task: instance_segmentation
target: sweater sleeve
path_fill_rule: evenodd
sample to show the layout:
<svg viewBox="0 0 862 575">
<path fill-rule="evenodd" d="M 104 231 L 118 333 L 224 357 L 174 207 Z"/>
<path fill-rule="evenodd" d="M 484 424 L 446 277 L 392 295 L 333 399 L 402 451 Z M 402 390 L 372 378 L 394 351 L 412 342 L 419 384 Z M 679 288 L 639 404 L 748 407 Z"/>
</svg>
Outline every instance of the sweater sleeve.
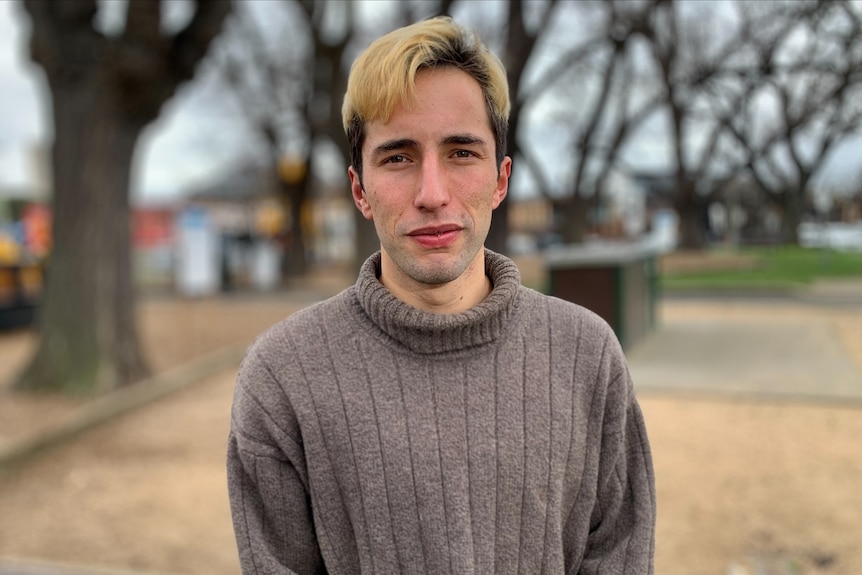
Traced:
<svg viewBox="0 0 862 575">
<path fill-rule="evenodd" d="M 243 575 L 300 575 L 325 573 L 315 532 L 300 441 L 291 432 L 291 423 L 284 414 L 292 415 L 287 400 L 263 365 L 247 356 L 238 378 L 232 410 L 231 429 L 228 441 L 227 466 L 228 490 L 232 517 Z M 278 412 L 278 418 L 271 415 L 270 411 Z"/>
<path fill-rule="evenodd" d="M 603 418 L 595 504 L 593 509 L 585 554 L 578 573 L 585 575 L 651 575 L 654 571 L 654 544 L 656 505 L 654 470 L 643 415 L 634 394 L 633 386 L 621 350 L 617 350 L 617 368 L 608 388 Z"/>
</svg>

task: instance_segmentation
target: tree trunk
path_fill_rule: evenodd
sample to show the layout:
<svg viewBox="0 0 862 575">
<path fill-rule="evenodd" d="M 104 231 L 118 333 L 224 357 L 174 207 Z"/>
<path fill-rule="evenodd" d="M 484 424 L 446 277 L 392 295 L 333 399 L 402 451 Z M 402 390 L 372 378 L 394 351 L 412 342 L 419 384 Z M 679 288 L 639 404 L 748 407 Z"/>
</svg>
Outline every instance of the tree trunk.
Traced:
<svg viewBox="0 0 862 575">
<path fill-rule="evenodd" d="M 523 103 L 519 99 L 519 90 L 523 75 L 539 36 L 554 9 L 556 0 L 551 0 L 545 7 L 542 22 L 534 33 L 527 30 L 524 17 L 525 2 L 521 0 L 510 0 L 508 7 L 508 16 L 505 46 L 505 52 L 501 57 L 507 72 L 511 103 L 511 110 L 509 118 L 508 143 L 508 155 L 513 158 L 513 174 L 516 169 L 520 153 L 519 146 L 519 131 L 521 124 Z M 509 234 L 509 208 L 512 201 L 510 188 L 510 198 L 500 204 L 493 215 L 489 232 L 485 245 L 491 250 L 502 253 L 507 253 L 507 242 Z"/>
<path fill-rule="evenodd" d="M 678 187 L 676 196 L 674 200 L 674 206 L 679 219 L 679 248 L 684 249 L 700 249 L 705 246 L 706 238 L 703 206 L 696 196 L 693 185 L 685 179 L 678 179 Z"/>
<path fill-rule="evenodd" d="M 798 190 L 785 190 L 781 197 L 782 215 L 780 233 L 780 240 L 783 245 L 799 245 L 798 227 L 801 222 L 804 209 L 804 192 L 805 186 L 804 182 Z"/>
<path fill-rule="evenodd" d="M 289 215 L 290 227 L 288 243 L 286 247 L 282 269 L 283 274 L 288 277 L 300 277 L 308 271 L 308 260 L 306 251 L 304 223 L 302 219 L 303 215 L 303 206 L 307 200 L 309 184 L 308 170 L 300 180 L 291 183 L 278 179 L 278 188 L 282 203 Z"/>
<path fill-rule="evenodd" d="M 563 201 L 563 220 L 564 224 L 560 230 L 564 244 L 566 245 L 583 243 L 587 235 L 588 227 L 589 211 L 592 205 L 590 198 L 585 198 L 578 192 L 576 186 L 574 194 Z"/>
<path fill-rule="evenodd" d="M 55 138 L 53 153 L 53 250 L 47 270 L 45 296 L 39 319 L 40 343 L 33 360 L 15 384 L 19 390 L 60 389 L 70 392 L 101 392 L 142 379 L 148 372 L 140 350 L 135 318 L 135 295 L 132 280 L 128 189 L 132 156 L 141 128 L 123 120 L 104 83 L 79 82 L 53 86 Z"/>
<path fill-rule="evenodd" d="M 33 358 L 14 384 L 17 389 L 86 393 L 103 392 L 142 379 L 148 372 L 139 347 L 131 259 L 129 188 L 132 158 L 139 135 L 181 83 L 191 78 L 231 8 L 227 0 L 195 2 L 196 11 L 186 26 L 173 35 L 161 34 L 161 2 L 128 2 L 125 27 L 121 35 L 109 38 L 93 28 L 100 4 L 94 0 L 25 0 L 24 5 L 33 23 L 30 41 L 31 58 L 44 69 L 53 99 L 54 140 L 53 151 L 53 243 L 38 324 L 40 343 Z"/>
</svg>

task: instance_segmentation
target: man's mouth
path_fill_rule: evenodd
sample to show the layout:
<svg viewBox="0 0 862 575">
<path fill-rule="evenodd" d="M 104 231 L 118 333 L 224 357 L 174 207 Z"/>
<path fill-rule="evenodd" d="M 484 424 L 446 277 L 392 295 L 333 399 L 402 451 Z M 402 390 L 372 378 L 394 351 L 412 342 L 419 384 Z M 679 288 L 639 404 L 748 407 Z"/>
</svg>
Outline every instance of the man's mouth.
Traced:
<svg viewBox="0 0 862 575">
<path fill-rule="evenodd" d="M 428 235 L 433 236 L 440 236 L 447 233 L 459 230 L 460 228 L 454 225 L 445 225 L 443 226 L 432 226 L 414 230 L 408 235 L 415 236 L 424 236 Z"/>
<path fill-rule="evenodd" d="M 461 228 L 454 225 L 446 225 L 442 226 L 435 226 L 422 228 L 414 230 L 408 234 L 424 247 L 434 249 L 447 247 L 453 243 L 459 234 Z"/>
</svg>

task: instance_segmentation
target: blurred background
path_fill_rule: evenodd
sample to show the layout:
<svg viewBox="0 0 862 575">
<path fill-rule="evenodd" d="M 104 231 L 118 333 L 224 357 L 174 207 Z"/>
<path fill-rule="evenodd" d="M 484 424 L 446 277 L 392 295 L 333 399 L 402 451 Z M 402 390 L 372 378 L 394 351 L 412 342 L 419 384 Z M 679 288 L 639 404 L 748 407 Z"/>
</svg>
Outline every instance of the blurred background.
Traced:
<svg viewBox="0 0 862 575">
<path fill-rule="evenodd" d="M 236 573 L 221 468 L 235 358 L 256 334 L 288 313 L 350 285 L 358 265 L 377 247 L 375 232 L 352 205 L 346 173 L 348 153 L 339 112 L 351 61 L 376 37 L 401 25 L 444 13 L 477 32 L 507 66 L 513 103 L 508 152 L 515 162 L 508 200 L 495 212 L 487 247 L 515 258 L 526 285 L 588 306 L 609 321 L 627 350 L 655 446 L 660 508 L 657 573 L 862 573 L 861 455 L 862 401 L 862 1 L 772 1 L 383 1 L 8 0 L 0 3 L 0 479 L 0 561 L 57 563 L 178 574 Z M 112 396 L 140 409 L 104 409 Z M 165 392 L 129 400 L 142 385 Z M 186 383 L 165 383 L 164 373 Z"/>
</svg>

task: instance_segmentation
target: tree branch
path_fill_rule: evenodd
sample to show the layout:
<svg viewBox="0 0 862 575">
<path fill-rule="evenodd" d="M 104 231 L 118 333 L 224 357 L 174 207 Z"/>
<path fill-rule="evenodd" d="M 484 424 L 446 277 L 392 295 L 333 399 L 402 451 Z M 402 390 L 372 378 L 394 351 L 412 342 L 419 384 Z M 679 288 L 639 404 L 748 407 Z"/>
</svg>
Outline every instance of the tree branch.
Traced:
<svg viewBox="0 0 862 575">
<path fill-rule="evenodd" d="M 33 23 L 30 41 L 31 58 L 44 69 L 50 82 L 60 75 L 78 76 L 88 68 L 98 50 L 103 49 L 104 37 L 92 28 L 92 23 L 97 11 L 96 0 L 63 1 L 59 0 L 24 0 L 23 4 Z"/>
<path fill-rule="evenodd" d="M 128 3 L 126 25 L 123 36 L 125 40 L 135 43 L 142 43 L 154 48 L 160 45 L 163 41 L 160 31 L 161 19 L 161 1 L 133 1 Z"/>
<path fill-rule="evenodd" d="M 203 58 L 211 42 L 220 32 L 225 20 L 232 9 L 231 0 L 196 0 L 196 11 L 190 23 L 174 37 L 168 56 L 171 63 L 175 82 L 178 84 L 191 78 L 199 61 Z"/>
</svg>

